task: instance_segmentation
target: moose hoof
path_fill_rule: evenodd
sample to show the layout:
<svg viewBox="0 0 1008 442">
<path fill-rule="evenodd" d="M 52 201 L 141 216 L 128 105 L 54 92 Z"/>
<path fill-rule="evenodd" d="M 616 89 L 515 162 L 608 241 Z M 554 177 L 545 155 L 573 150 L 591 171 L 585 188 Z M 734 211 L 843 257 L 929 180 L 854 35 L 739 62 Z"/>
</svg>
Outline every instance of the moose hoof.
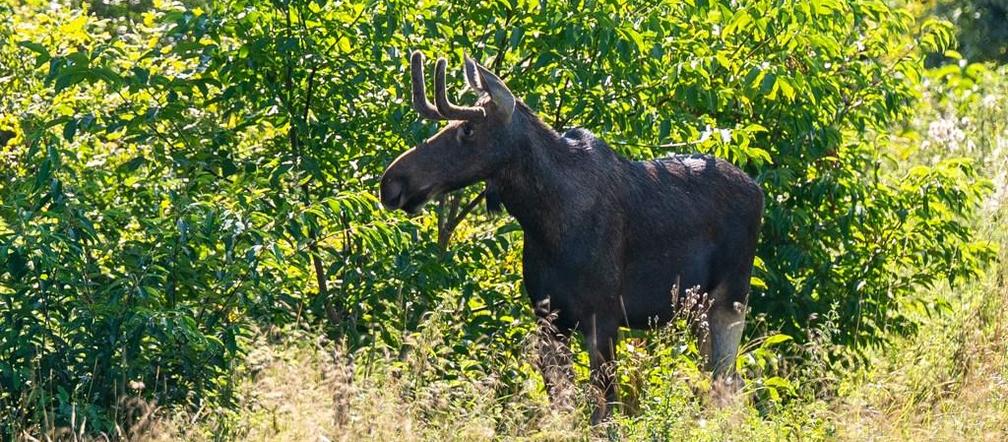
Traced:
<svg viewBox="0 0 1008 442">
<path fill-rule="evenodd" d="M 712 402 L 714 406 L 721 408 L 736 404 L 742 399 L 744 382 L 740 376 L 736 374 L 725 376 L 719 376 L 714 378 L 712 384 L 710 393 Z"/>
<path fill-rule="evenodd" d="M 605 411 L 596 408 L 593 412 L 591 418 L 591 423 L 593 426 L 602 424 L 610 419 L 610 415 Z"/>
</svg>

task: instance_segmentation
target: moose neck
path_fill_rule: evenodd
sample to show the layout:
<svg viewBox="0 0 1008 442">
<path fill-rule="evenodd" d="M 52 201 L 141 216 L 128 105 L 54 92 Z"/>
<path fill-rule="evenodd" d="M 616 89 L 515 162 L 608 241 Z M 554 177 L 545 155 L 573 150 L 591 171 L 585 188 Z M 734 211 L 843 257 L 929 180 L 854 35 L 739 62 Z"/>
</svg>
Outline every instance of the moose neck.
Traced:
<svg viewBox="0 0 1008 442">
<path fill-rule="evenodd" d="M 514 140 L 517 155 L 510 163 L 491 179 L 509 213 L 516 218 L 527 235 L 544 244 L 557 244 L 565 233 L 565 225 L 578 218 L 579 200 L 587 195 L 578 193 L 577 180 L 567 169 L 573 165 L 570 157 L 574 155 L 567 140 L 540 120 L 522 105 L 512 118 L 520 118 Z"/>
</svg>

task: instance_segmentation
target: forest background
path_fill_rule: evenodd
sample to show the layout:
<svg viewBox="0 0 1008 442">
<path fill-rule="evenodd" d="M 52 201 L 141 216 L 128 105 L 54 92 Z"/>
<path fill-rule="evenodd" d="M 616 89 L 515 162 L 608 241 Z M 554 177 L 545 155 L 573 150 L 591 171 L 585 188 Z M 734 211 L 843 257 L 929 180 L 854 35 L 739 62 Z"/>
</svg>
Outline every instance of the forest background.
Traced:
<svg viewBox="0 0 1008 442">
<path fill-rule="evenodd" d="M 1008 3 L 1002 0 L 904 2 L 872 0 L 636 1 L 338 1 L 6 0 L 0 4 L 0 432 L 10 438 L 329 439 L 729 439 L 1002 439 L 1008 433 L 1006 211 L 1008 195 Z M 588 390 L 578 389 L 580 408 L 569 412 L 551 410 L 534 366 L 534 323 L 520 280 L 521 231 L 511 217 L 485 213 L 479 187 L 445 195 L 418 217 L 380 210 L 375 182 L 391 159 L 438 130 L 410 110 L 407 54 L 415 48 L 458 67 L 466 53 L 498 72 L 519 97 L 558 130 L 585 126 L 626 156 L 639 160 L 694 150 L 726 158 L 757 179 L 767 196 L 744 346 L 736 364 L 747 383 L 742 399 L 724 410 L 708 406 L 710 381 L 702 372 L 684 319 L 654 333 L 627 332 L 618 351 L 622 406 L 611 424 L 587 426 Z M 574 361 L 583 386 L 587 360 Z M 461 74 L 455 70 L 450 81 L 461 93 Z"/>
</svg>

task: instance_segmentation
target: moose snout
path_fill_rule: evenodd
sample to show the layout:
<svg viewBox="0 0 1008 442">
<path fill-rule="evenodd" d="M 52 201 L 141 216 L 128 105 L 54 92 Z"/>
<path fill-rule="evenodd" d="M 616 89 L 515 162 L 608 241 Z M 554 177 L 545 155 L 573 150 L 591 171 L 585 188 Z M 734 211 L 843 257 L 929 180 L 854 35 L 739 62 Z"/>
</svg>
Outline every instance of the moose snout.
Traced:
<svg viewBox="0 0 1008 442">
<path fill-rule="evenodd" d="M 386 209 L 391 210 L 398 209 L 401 205 L 401 197 L 403 192 L 404 186 L 401 179 L 383 177 L 380 187 L 380 199 L 382 204 Z"/>
</svg>

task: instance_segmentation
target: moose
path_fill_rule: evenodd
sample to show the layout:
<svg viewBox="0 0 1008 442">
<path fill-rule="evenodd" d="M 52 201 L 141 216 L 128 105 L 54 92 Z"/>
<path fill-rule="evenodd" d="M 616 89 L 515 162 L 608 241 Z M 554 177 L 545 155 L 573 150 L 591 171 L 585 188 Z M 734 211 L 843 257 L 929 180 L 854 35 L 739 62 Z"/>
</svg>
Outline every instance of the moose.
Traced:
<svg viewBox="0 0 1008 442">
<path fill-rule="evenodd" d="M 694 327 L 706 366 L 716 381 L 737 389 L 741 381 L 733 370 L 743 330 L 757 239 L 761 224 L 764 197 L 759 184 L 726 160 L 704 155 L 679 155 L 647 161 L 629 161 L 585 129 L 573 128 L 560 135 L 514 95 L 499 77 L 466 55 L 463 72 L 468 86 L 480 96 L 474 106 L 453 105 L 446 92 L 445 58 L 436 63 L 434 104 L 426 98 L 423 55 L 416 50 L 411 54 L 412 105 L 422 118 L 449 121 L 438 133 L 397 157 L 380 178 L 380 199 L 385 208 L 415 214 L 435 196 L 481 182 L 494 191 L 509 214 L 515 218 L 523 230 L 523 284 L 535 313 L 553 352 L 538 357 L 548 394 L 556 401 L 559 387 L 573 381 L 568 342 L 575 330 L 583 335 L 590 362 L 590 380 L 601 398 L 592 415 L 593 424 L 608 418 L 616 398 L 614 355 L 618 328 L 647 329 L 673 320 L 683 307 L 674 292 L 680 287 L 696 287 L 707 297 L 706 327 Z"/>
</svg>

